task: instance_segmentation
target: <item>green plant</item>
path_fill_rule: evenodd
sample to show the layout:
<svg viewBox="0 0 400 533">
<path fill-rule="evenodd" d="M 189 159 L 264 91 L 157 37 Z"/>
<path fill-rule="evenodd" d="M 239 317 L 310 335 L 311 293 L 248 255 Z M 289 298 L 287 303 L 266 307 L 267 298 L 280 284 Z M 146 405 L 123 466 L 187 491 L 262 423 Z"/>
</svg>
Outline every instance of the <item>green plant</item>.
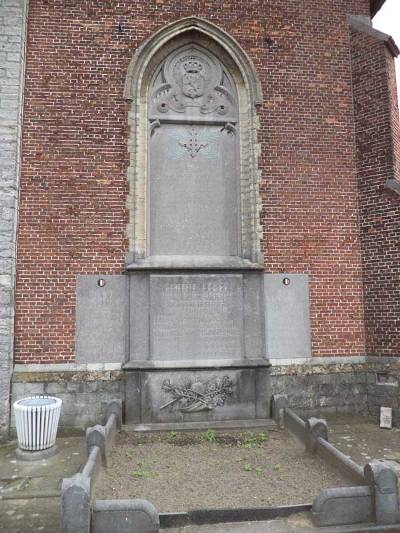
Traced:
<svg viewBox="0 0 400 533">
<path fill-rule="evenodd" d="M 255 435 L 252 433 L 248 434 L 240 434 L 237 443 L 237 445 L 241 447 L 246 449 L 255 448 L 259 446 L 263 443 L 269 439 L 268 435 L 264 433 L 259 433 Z"/>
<path fill-rule="evenodd" d="M 214 430 L 210 429 L 208 429 L 206 433 L 206 438 L 209 443 L 214 443 L 216 440 L 216 435 Z"/>
<path fill-rule="evenodd" d="M 245 463 L 243 467 L 245 471 L 249 472 L 253 470 L 253 466 L 249 463 Z"/>
<path fill-rule="evenodd" d="M 133 472 L 132 475 L 135 478 L 146 478 L 150 476 L 150 472 L 142 470 L 138 470 Z"/>
<path fill-rule="evenodd" d="M 261 443 L 267 441 L 269 437 L 268 436 L 267 434 L 263 433 L 258 433 L 255 437 L 255 439 L 257 443 Z"/>
<path fill-rule="evenodd" d="M 177 432 L 175 431 L 170 431 L 167 436 L 167 439 L 166 439 L 168 443 L 172 444 L 176 442 Z"/>
<path fill-rule="evenodd" d="M 275 464 L 273 468 L 274 471 L 278 471 L 281 470 L 281 465 L 279 464 Z"/>
</svg>

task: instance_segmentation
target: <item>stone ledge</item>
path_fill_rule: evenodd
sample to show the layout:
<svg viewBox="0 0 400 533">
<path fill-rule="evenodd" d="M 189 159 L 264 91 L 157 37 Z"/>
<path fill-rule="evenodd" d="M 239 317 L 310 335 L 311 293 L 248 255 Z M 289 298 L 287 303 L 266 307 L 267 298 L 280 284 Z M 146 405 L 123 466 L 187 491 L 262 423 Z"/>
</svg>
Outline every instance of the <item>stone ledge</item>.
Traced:
<svg viewBox="0 0 400 533">
<path fill-rule="evenodd" d="M 48 364 L 15 364 L 14 368 L 14 372 L 61 372 L 68 371 L 72 372 L 89 371 L 111 371 L 120 370 L 122 367 L 122 363 L 85 363 L 81 364 L 69 363 L 65 364 L 52 363 Z"/>
<path fill-rule="evenodd" d="M 288 375 L 295 375 L 299 376 L 303 375 L 349 373 L 369 373 L 388 369 L 400 371 L 400 357 L 358 356 L 349 356 L 347 357 L 319 357 L 299 359 L 270 359 L 271 365 L 271 376 Z"/>
<path fill-rule="evenodd" d="M 264 265 L 252 262 L 237 256 L 150 256 L 143 259 L 137 259 L 133 263 L 133 254 L 129 253 L 127 258 L 126 271 L 154 270 L 169 270 L 173 269 L 178 270 L 258 270 L 264 270 Z"/>
<path fill-rule="evenodd" d="M 274 367 L 286 366 L 295 365 L 307 365 L 311 366 L 316 365 L 321 365 L 354 364 L 364 364 L 368 359 L 364 356 L 328 356 L 326 357 L 318 357 L 296 358 L 270 358 L 271 366 Z"/>
<path fill-rule="evenodd" d="M 68 370 L 62 370 L 58 371 L 54 370 L 50 371 L 43 371 L 37 370 L 33 371 L 25 370 L 19 370 L 15 372 L 12 377 L 12 383 L 33 383 L 37 382 L 44 383 L 51 383 L 55 382 L 59 383 L 76 382 L 112 381 L 121 381 L 123 374 L 121 370 L 76 370 L 70 369 Z"/>
<path fill-rule="evenodd" d="M 271 366 L 268 359 L 253 358 L 255 359 L 249 359 L 233 360 L 229 359 L 203 360 L 165 361 L 148 360 L 138 361 L 131 361 L 123 365 L 123 370 L 127 371 L 132 370 L 144 370 L 149 371 L 153 370 L 172 369 L 176 370 L 181 369 L 201 369 L 234 368 L 267 368 Z"/>
</svg>

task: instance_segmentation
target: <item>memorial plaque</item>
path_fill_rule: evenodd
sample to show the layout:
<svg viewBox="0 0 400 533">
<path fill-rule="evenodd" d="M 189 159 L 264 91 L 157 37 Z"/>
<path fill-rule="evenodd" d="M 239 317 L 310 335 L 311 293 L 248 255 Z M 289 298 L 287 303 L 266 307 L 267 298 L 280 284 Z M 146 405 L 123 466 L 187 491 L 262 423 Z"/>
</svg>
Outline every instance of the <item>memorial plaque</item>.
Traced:
<svg viewBox="0 0 400 533">
<path fill-rule="evenodd" d="M 235 178 L 236 168 L 235 148 L 236 144 L 235 135 L 228 133 L 219 126 L 188 126 L 163 124 L 155 132 L 151 139 L 152 147 L 150 186 L 151 202 L 150 206 L 151 236 L 150 241 L 151 255 L 186 255 L 225 256 L 238 255 L 238 184 Z M 232 152 L 229 158 L 223 156 L 228 152 Z"/>
<path fill-rule="evenodd" d="M 230 274 L 202 275 L 152 275 L 150 283 L 150 311 L 151 358 L 158 360 L 206 359 L 215 358 L 241 359 L 243 351 L 243 282 L 242 275 Z"/>
<path fill-rule="evenodd" d="M 391 429 L 392 429 L 392 408 L 388 407 L 380 407 L 380 428 Z"/>
</svg>

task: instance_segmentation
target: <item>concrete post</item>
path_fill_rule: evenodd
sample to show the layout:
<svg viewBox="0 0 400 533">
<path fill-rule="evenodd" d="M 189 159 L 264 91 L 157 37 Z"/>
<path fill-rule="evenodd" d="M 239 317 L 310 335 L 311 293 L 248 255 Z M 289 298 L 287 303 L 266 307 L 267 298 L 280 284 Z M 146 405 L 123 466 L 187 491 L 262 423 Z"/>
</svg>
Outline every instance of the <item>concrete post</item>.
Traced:
<svg viewBox="0 0 400 533">
<path fill-rule="evenodd" d="M 305 431 L 305 440 L 306 450 L 311 453 L 315 453 L 316 444 L 319 437 L 321 437 L 327 441 L 328 441 L 328 429 L 326 421 L 322 419 L 318 419 L 314 417 L 312 417 L 306 420 Z"/>
<path fill-rule="evenodd" d="M 286 395 L 280 394 L 276 394 L 278 395 L 273 395 L 272 400 L 272 417 L 280 428 L 284 428 L 284 411 L 289 405 L 288 399 Z"/>
<path fill-rule="evenodd" d="M 106 437 L 106 431 L 105 427 L 100 425 L 95 425 L 97 426 L 90 427 L 86 429 L 86 447 L 87 457 L 89 457 L 90 451 L 93 446 L 98 446 L 100 450 L 102 462 L 103 466 L 107 467 L 107 453 L 106 446 L 107 448 Z"/>
<path fill-rule="evenodd" d="M 106 422 L 111 414 L 115 414 L 116 418 L 116 422 L 117 430 L 120 431 L 122 426 L 122 400 L 118 399 L 115 399 L 110 401 L 107 405 L 106 414 Z"/>
<path fill-rule="evenodd" d="M 364 475 L 372 491 L 372 497 L 375 520 L 378 525 L 384 525 L 397 524 L 400 520 L 397 474 L 391 465 L 387 462 L 383 460 L 378 460 L 374 459 L 367 464 L 364 469 Z"/>
<path fill-rule="evenodd" d="M 91 519 L 90 490 L 90 479 L 79 474 L 71 478 L 67 478 L 63 479 L 61 494 L 61 511 L 62 533 L 90 533 Z"/>
</svg>

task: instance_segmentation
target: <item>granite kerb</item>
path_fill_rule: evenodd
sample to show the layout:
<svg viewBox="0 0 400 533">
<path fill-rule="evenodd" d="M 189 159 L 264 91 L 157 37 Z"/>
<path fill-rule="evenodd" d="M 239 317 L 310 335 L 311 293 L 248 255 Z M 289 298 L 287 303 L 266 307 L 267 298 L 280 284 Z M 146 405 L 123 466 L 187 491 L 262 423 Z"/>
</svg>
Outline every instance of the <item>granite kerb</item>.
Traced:
<svg viewBox="0 0 400 533">
<path fill-rule="evenodd" d="M 81 471 L 74 476 L 63 479 L 61 494 L 61 521 L 63 533 L 101 533 L 113 530 L 121 532 L 140 533 L 150 533 L 159 531 L 159 517 L 158 513 L 152 504 L 145 500 L 95 500 L 95 493 L 96 482 L 103 467 L 107 468 L 111 451 L 117 432 L 121 430 L 122 424 L 122 400 L 114 399 L 107 403 L 106 425 L 96 425 L 86 429 L 86 447 L 87 459 Z"/>
<path fill-rule="evenodd" d="M 387 461 L 374 459 L 370 461 L 365 465 L 364 469 L 339 450 L 328 441 L 328 427 L 325 420 L 313 417 L 303 420 L 290 408 L 288 398 L 283 394 L 272 396 L 272 416 L 276 422 L 287 429 L 302 441 L 308 452 L 317 455 L 357 484 L 356 486 L 327 489 L 323 489 L 314 500 L 312 510 L 315 526 L 340 526 L 375 522 L 378 525 L 400 525 L 400 516 L 397 473 Z"/>
<path fill-rule="evenodd" d="M 304 420 L 296 414 L 294 410 L 289 407 L 289 401 L 285 395 L 274 395 L 272 398 L 272 415 L 276 422 L 287 429 L 297 437 L 305 445 L 307 452 L 314 453 L 322 458 L 332 466 L 340 470 L 345 476 L 362 485 L 367 484 L 365 480 L 362 468 L 339 450 L 328 442 L 328 427 L 325 420 L 312 417 Z"/>
<path fill-rule="evenodd" d="M 94 499 L 96 481 L 102 467 L 106 465 L 116 433 L 121 428 L 122 418 L 122 400 L 114 399 L 107 404 L 106 424 L 87 428 L 86 433 L 86 449 L 87 459 L 81 471 L 74 476 L 63 479 L 61 494 L 61 517 L 63 533 L 81 533 L 90 531 L 91 513 L 91 506 Z"/>
</svg>

